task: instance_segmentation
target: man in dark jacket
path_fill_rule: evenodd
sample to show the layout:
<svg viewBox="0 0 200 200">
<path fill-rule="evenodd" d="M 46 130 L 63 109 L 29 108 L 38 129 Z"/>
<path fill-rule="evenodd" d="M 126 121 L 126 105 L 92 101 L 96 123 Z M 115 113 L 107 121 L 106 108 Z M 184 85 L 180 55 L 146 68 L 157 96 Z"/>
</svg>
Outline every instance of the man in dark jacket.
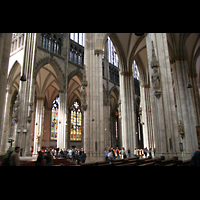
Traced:
<svg viewBox="0 0 200 200">
<path fill-rule="evenodd" d="M 83 162 L 81 163 L 85 163 L 86 157 L 86 155 L 83 150 L 82 152 L 80 160 Z"/>
<path fill-rule="evenodd" d="M 193 166 L 200 166 L 200 146 L 199 144 L 197 151 L 195 151 L 195 152 L 191 160 L 191 161 L 190 165 Z"/>
</svg>

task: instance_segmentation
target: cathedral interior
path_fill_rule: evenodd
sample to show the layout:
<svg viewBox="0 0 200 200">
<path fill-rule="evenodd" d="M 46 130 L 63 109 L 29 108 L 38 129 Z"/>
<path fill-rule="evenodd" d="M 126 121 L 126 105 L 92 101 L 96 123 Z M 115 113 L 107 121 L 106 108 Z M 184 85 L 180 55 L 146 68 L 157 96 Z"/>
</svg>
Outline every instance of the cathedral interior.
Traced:
<svg viewBox="0 0 200 200">
<path fill-rule="evenodd" d="M 0 144 L 0 155 L 4 154 L 9 147 L 20 146 L 20 156 L 35 156 L 38 151 L 48 148 L 70 149 L 72 147 L 83 148 L 88 157 L 88 161 L 104 160 L 104 150 L 109 147 L 130 148 L 132 156 L 135 148 L 142 149 L 146 147 L 156 149 L 156 157 L 163 156 L 168 157 L 177 156 L 183 160 L 190 159 L 200 142 L 200 89 L 200 33 L 195 33 L 0 33 L 0 95 Z"/>
</svg>

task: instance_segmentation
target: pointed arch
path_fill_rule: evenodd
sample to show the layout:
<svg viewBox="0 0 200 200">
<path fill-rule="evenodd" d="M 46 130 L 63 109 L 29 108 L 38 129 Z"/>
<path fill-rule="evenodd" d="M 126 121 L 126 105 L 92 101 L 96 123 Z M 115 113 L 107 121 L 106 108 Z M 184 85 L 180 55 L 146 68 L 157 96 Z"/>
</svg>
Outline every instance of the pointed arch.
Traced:
<svg viewBox="0 0 200 200">
<path fill-rule="evenodd" d="M 55 71 L 58 78 L 58 82 L 59 90 L 63 91 L 65 88 L 65 77 L 63 72 L 61 68 L 57 62 L 56 61 L 56 60 L 48 56 L 49 57 L 46 57 L 42 59 L 37 63 L 35 68 L 34 71 L 34 78 L 35 80 L 39 71 L 44 65 L 49 64 L 52 66 Z"/>
<path fill-rule="evenodd" d="M 13 85 L 16 81 L 19 76 L 20 78 L 21 71 L 21 67 L 20 63 L 16 60 L 11 68 L 11 69 L 8 75 L 7 81 L 7 85 L 9 88 L 13 86 Z"/>
</svg>

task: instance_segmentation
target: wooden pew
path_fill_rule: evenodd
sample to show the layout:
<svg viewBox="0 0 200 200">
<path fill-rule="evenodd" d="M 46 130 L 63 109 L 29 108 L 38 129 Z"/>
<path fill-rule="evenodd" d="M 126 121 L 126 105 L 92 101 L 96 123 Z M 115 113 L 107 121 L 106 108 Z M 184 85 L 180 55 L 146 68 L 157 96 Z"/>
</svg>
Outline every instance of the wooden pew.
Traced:
<svg viewBox="0 0 200 200">
<path fill-rule="evenodd" d="M 191 159 L 187 159 L 189 160 L 181 161 L 183 162 L 178 165 L 179 166 L 190 166 Z"/>
<path fill-rule="evenodd" d="M 173 157 L 173 158 L 165 160 L 157 160 L 157 164 L 156 162 L 157 166 L 165 166 L 173 163 L 177 161 L 178 159 L 178 157 Z"/>
</svg>

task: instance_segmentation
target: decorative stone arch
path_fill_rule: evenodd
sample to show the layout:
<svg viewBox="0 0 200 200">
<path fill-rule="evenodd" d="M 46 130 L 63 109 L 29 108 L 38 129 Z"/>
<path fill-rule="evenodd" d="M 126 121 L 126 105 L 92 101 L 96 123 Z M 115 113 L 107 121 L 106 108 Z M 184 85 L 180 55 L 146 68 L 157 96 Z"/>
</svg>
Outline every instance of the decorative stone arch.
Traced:
<svg viewBox="0 0 200 200">
<path fill-rule="evenodd" d="M 60 91 L 64 91 L 65 89 L 65 77 L 64 73 L 59 65 L 56 61 L 56 60 L 51 57 L 47 56 L 36 63 L 36 67 L 34 69 L 34 79 L 36 80 L 37 75 L 39 71 L 44 65 L 49 64 L 52 66 L 56 73 L 58 77 L 59 83 L 58 82 L 59 89 Z"/>
<path fill-rule="evenodd" d="M 74 76 L 77 76 L 80 80 L 81 82 L 83 79 L 83 73 L 78 69 L 77 69 L 73 71 L 68 75 L 68 85 L 70 81 Z"/>
<path fill-rule="evenodd" d="M 120 93 L 116 85 L 115 85 L 110 89 L 109 94 L 109 98 L 112 92 L 114 92 L 119 99 L 119 95 Z M 119 94 L 116 94 L 117 93 Z"/>
<path fill-rule="evenodd" d="M 20 67 L 21 69 L 21 67 L 20 63 L 16 60 L 13 65 L 9 73 L 7 80 L 7 88 L 10 89 L 12 89 L 10 87 L 12 86 L 15 80 L 14 77 L 14 75 L 19 65 Z M 21 74 L 21 71 L 20 72 Z"/>
</svg>

